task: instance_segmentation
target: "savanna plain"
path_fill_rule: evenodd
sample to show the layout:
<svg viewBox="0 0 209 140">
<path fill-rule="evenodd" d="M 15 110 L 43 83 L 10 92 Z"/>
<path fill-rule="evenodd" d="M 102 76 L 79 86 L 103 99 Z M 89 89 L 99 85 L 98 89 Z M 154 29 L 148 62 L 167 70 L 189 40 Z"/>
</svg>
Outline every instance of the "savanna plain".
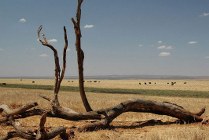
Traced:
<svg viewBox="0 0 209 140">
<path fill-rule="evenodd" d="M 205 119 L 209 114 L 209 80 L 205 79 L 169 80 L 166 79 L 162 80 L 155 79 L 149 80 L 145 79 L 133 80 L 101 80 L 89 79 L 85 81 L 85 87 L 90 90 L 87 90 L 87 97 L 93 109 L 98 109 L 110 107 L 118 104 L 121 102 L 131 99 L 141 99 L 158 101 L 162 102 L 165 101 L 174 103 L 182 106 L 192 112 L 198 112 L 202 107 L 206 107 L 206 111 L 203 115 Z M 112 122 L 110 129 L 94 131 L 95 132 L 75 132 L 75 135 L 73 139 L 80 140 L 92 140 L 99 139 L 104 140 L 108 139 L 133 140 L 190 140 L 209 140 L 209 125 L 205 125 L 200 123 L 186 124 L 179 124 L 176 120 L 178 119 L 171 117 L 146 113 L 126 113 L 121 115 Z M 0 104 L 6 104 L 14 108 L 32 102 L 37 101 L 40 107 L 46 109 L 50 109 L 50 105 L 49 102 L 39 97 L 39 95 L 44 95 L 49 97 L 53 97 L 53 90 L 40 88 L 42 86 L 49 86 L 53 87 L 54 81 L 53 79 L 0 79 Z M 79 91 L 69 89 L 67 90 L 61 90 L 59 94 L 59 99 L 62 105 L 63 106 L 68 107 L 79 112 L 85 112 L 85 111 L 80 98 Z M 47 117 L 46 128 L 50 128 L 58 126 L 66 126 L 69 132 L 71 128 L 82 126 L 90 121 L 78 121 L 80 122 Z M 19 119 L 18 122 L 25 128 L 30 129 L 34 129 L 38 127 L 40 119 L 40 116 L 27 117 L 29 118 Z M 67 87 L 67 86 L 74 87 L 78 87 L 78 80 L 67 79 L 63 81 L 62 86 Z M 12 127 L 5 125 L 0 125 L 0 136 L 4 135 L 9 131 L 14 129 Z M 128 92 L 128 94 L 120 92 L 124 90 Z M 182 96 L 182 94 L 189 94 L 189 96 Z M 174 85 L 170 84 L 175 81 Z M 6 83 L 6 85 L 2 85 L 2 83 Z M 155 94 L 156 91 L 160 94 Z M 173 93 L 166 95 L 166 93 Z M 38 87 L 36 88 L 30 88 L 32 87 Z M 204 96 L 200 95 L 204 93 Z M 98 90 L 91 90 L 94 89 Z"/>
</svg>

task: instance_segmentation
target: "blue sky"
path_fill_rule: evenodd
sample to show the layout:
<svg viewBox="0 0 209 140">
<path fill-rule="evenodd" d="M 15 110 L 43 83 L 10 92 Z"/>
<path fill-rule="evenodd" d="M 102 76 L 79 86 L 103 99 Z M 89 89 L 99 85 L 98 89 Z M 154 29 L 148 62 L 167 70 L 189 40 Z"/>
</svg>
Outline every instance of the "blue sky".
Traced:
<svg viewBox="0 0 209 140">
<path fill-rule="evenodd" d="M 200 76 L 202 75 L 209 76 L 209 0 L 111 0 L 84 0 L 82 7 L 82 17 L 81 22 L 82 36 L 82 47 L 85 53 L 85 75 L 144 75 L 177 75 Z M 63 26 L 65 25 L 67 29 L 69 38 L 69 50 L 67 54 L 67 68 L 66 75 L 77 75 L 77 70 L 76 53 L 74 44 L 75 40 L 73 26 L 70 20 L 75 14 L 77 0 L 63 0 L 58 2 L 57 0 L 0 0 L 0 77 L 5 76 L 53 76 L 54 70 L 53 54 L 48 48 L 44 48 L 37 40 L 37 30 L 39 25 L 43 25 L 44 32 L 47 38 L 58 50 L 61 58 L 63 46 Z"/>
</svg>

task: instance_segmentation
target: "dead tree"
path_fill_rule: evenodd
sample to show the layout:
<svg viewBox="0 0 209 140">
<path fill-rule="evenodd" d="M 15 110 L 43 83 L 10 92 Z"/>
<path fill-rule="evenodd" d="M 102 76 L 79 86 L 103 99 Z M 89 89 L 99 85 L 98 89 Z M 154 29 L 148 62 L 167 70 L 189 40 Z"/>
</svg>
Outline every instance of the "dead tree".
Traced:
<svg viewBox="0 0 209 140">
<path fill-rule="evenodd" d="M 158 114 L 171 116 L 179 119 L 185 122 L 199 122 L 203 120 L 201 116 L 204 112 L 205 109 L 201 109 L 201 111 L 197 113 L 192 113 L 186 110 L 182 107 L 172 103 L 164 102 L 160 102 L 141 100 L 132 100 L 120 103 L 120 104 L 110 108 L 98 110 L 82 113 L 77 112 L 69 108 L 62 107 L 59 102 L 58 95 L 60 88 L 61 83 L 64 77 L 65 70 L 66 66 L 66 52 L 68 44 L 66 29 L 64 28 L 65 47 L 63 53 L 63 65 L 61 73 L 58 54 L 56 49 L 51 45 L 47 41 L 43 33 L 42 36 L 43 38 L 40 37 L 40 33 L 42 29 L 41 25 L 38 30 L 38 37 L 42 45 L 46 46 L 51 49 L 54 53 L 55 69 L 55 80 L 54 95 L 54 99 L 50 99 L 47 97 L 41 96 L 45 99 L 51 102 L 52 109 L 52 113 L 54 116 L 70 120 L 100 120 L 95 123 L 88 125 L 80 130 L 86 130 L 100 128 L 105 128 L 117 117 L 121 114 L 127 112 L 146 112 Z M 76 22 L 72 17 L 72 23 L 73 21 L 76 37 L 76 47 L 78 56 L 79 72 L 80 77 L 79 78 L 81 98 L 84 99 L 84 105 L 88 111 L 92 109 L 88 106 L 86 106 L 86 102 L 89 105 L 85 93 L 83 83 L 83 64 L 84 54 L 81 48 L 80 40 L 81 36 L 80 25 L 81 9 L 81 5 L 84 0 L 78 0 L 77 15 L 76 14 L 77 20 Z"/>
<path fill-rule="evenodd" d="M 61 70 L 59 62 L 58 52 L 57 51 L 47 40 L 44 34 L 42 32 L 42 39 L 40 34 L 42 30 L 42 26 L 41 25 L 38 29 L 38 38 L 40 42 L 41 42 L 43 46 L 45 46 L 49 48 L 53 51 L 54 56 L 55 70 L 55 77 L 54 94 L 54 98 L 51 102 L 52 108 L 52 114 L 56 115 L 60 113 L 58 113 L 58 107 L 59 109 L 60 105 L 58 98 L 58 94 L 60 89 L 61 83 L 64 77 L 66 66 L 66 52 L 68 47 L 68 43 L 67 32 L 65 26 L 64 27 L 64 37 L 65 43 L 63 51 L 63 61 L 62 70 Z"/>
<path fill-rule="evenodd" d="M 42 39 L 41 36 L 42 27 L 41 25 L 38 29 L 38 38 L 42 45 L 47 47 L 51 49 L 52 50 L 54 54 L 55 70 L 55 78 L 54 93 L 54 97 L 52 100 L 47 97 L 40 95 L 43 98 L 51 102 L 52 110 L 51 109 L 51 114 L 57 117 L 58 117 L 71 120 L 75 120 L 94 119 L 100 119 L 100 115 L 98 115 L 95 113 L 87 113 L 89 112 L 83 113 L 79 113 L 69 108 L 63 107 L 60 104 L 58 99 L 58 95 L 60 88 L 60 86 L 65 74 L 66 64 L 66 51 L 68 46 L 68 42 L 67 33 L 65 27 L 64 28 L 64 35 L 65 45 L 63 51 L 63 61 L 62 72 L 61 70 L 59 62 L 59 59 L 57 51 L 51 44 L 49 44 L 44 34 L 42 32 Z"/>
<path fill-rule="evenodd" d="M 30 109 L 38 105 L 35 101 L 34 103 L 30 103 L 20 107 L 16 109 L 12 109 L 6 105 L 1 105 L 0 107 L 0 111 L 4 119 L 1 119 L 1 122 L 6 122 L 13 126 L 13 128 L 16 130 L 8 132 L 6 136 L 0 137 L 0 140 L 7 140 L 13 138 L 18 137 L 31 140 L 46 140 L 51 139 L 57 136 L 58 134 L 63 139 L 67 139 L 66 128 L 64 127 L 58 127 L 53 129 L 46 132 L 44 125 L 46 121 L 47 111 L 45 114 L 43 110 L 36 111 L 38 110 L 34 109 Z M 40 115 L 42 114 L 42 116 L 40 120 L 39 128 L 34 130 L 27 130 L 15 122 L 16 117 L 17 118 L 22 118 L 27 116 Z"/>
<path fill-rule="evenodd" d="M 84 87 L 84 83 L 83 80 L 84 82 L 83 67 L 84 57 L 84 53 L 81 47 L 81 36 L 82 38 L 80 27 L 81 11 L 81 5 L 83 1 L 84 0 L 78 0 L 77 10 L 76 19 L 76 20 L 73 18 L 71 19 L 73 23 L 74 27 L 75 34 L 76 36 L 76 40 L 75 44 L 77 52 L 78 71 L 79 73 L 79 89 L 81 98 L 85 108 L 87 112 L 90 111 L 92 111 L 92 109 L 87 99 Z"/>
<path fill-rule="evenodd" d="M 62 107 L 59 101 L 58 96 L 62 81 L 65 75 L 66 63 L 66 53 L 68 46 L 68 40 L 66 28 L 64 26 L 64 39 L 65 43 L 63 51 L 63 60 L 62 69 L 60 66 L 58 54 L 56 49 L 49 43 L 47 39 L 43 33 L 41 35 L 42 27 L 41 25 L 38 29 L 38 38 L 42 45 L 47 47 L 52 50 L 54 55 L 55 71 L 54 97 L 55 98 L 51 99 L 47 98 L 49 97 L 41 96 L 46 100 L 50 101 L 52 107 L 50 111 L 43 114 L 44 110 L 38 109 L 29 110 L 37 105 L 37 103 L 32 103 L 14 110 L 11 110 L 8 106 L 4 105 L 0 105 L 0 112 L 3 116 L 3 118 L 0 122 L 9 122 L 15 129 L 15 131 L 8 132 L 8 135 L 2 138 L 4 140 L 15 137 L 19 137 L 27 139 L 37 139 L 41 140 L 50 139 L 60 134 L 63 139 L 67 137 L 66 132 L 66 128 L 62 127 L 59 127 L 47 132 L 44 127 L 46 120 L 47 115 L 55 117 L 62 118 L 70 120 L 96 120 L 91 123 L 81 127 L 77 127 L 79 131 L 92 131 L 94 130 L 108 128 L 111 122 L 120 115 L 127 112 L 139 112 L 152 113 L 161 115 L 165 115 L 177 118 L 181 121 L 186 123 L 199 122 L 203 121 L 208 122 L 208 121 L 203 119 L 201 115 L 205 112 L 205 108 L 202 108 L 198 113 L 193 113 L 176 104 L 167 102 L 159 102 L 147 100 L 138 99 L 125 101 L 115 106 L 108 108 L 91 111 L 92 110 L 89 104 L 85 94 L 83 81 L 83 66 L 84 54 L 81 48 L 81 41 L 80 43 L 81 35 L 80 25 L 81 9 L 81 5 L 84 0 L 78 0 L 77 15 L 76 14 L 77 20 L 75 21 L 72 17 L 72 23 L 73 21 L 76 37 L 76 46 L 78 58 L 79 81 L 80 93 L 82 100 L 87 112 L 81 113 L 75 111 L 69 108 Z M 31 131 L 25 130 L 21 127 L 16 125 L 15 120 L 18 116 L 25 117 L 35 115 L 42 115 L 40 121 L 39 128 Z"/>
<path fill-rule="evenodd" d="M 40 33 L 42 29 L 42 26 L 40 26 L 38 30 L 38 38 L 40 42 L 41 42 L 43 46 L 45 46 L 49 48 L 53 51 L 54 55 L 55 69 L 55 78 L 54 93 L 54 97 L 55 97 L 52 103 L 53 106 L 59 106 L 58 95 L 58 91 L 59 93 L 61 83 L 64 77 L 66 66 L 66 53 L 68 45 L 68 41 L 67 34 L 65 26 L 64 27 L 64 35 L 65 45 L 63 51 L 63 62 L 62 71 L 60 67 L 58 54 L 56 49 L 48 42 L 44 34 L 42 34 L 42 39 Z M 55 111 L 54 109 L 53 111 Z"/>
</svg>

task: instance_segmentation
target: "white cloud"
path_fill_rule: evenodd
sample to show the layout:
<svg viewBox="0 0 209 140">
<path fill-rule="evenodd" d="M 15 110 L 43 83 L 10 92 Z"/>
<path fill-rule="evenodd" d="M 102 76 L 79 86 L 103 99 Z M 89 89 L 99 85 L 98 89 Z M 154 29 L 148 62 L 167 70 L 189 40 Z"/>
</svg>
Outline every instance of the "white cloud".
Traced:
<svg viewBox="0 0 209 140">
<path fill-rule="evenodd" d="M 162 45 L 157 48 L 159 49 L 165 49 L 170 50 L 174 48 L 172 46 L 168 46 Z"/>
<path fill-rule="evenodd" d="M 160 40 L 157 42 L 160 44 L 163 42 Z"/>
<path fill-rule="evenodd" d="M 49 38 L 48 43 L 55 43 L 59 41 L 56 39 L 50 39 Z"/>
<path fill-rule="evenodd" d="M 209 13 L 203 12 L 205 13 L 203 13 L 199 16 L 204 17 L 209 16 Z"/>
<path fill-rule="evenodd" d="M 209 56 L 206 56 L 205 59 L 209 59 Z"/>
<path fill-rule="evenodd" d="M 25 23 L 27 20 L 24 18 L 20 18 L 22 19 L 19 19 L 20 24 L 21 23 Z"/>
<path fill-rule="evenodd" d="M 143 47 L 143 45 L 141 44 L 139 44 L 138 47 Z"/>
<path fill-rule="evenodd" d="M 199 42 L 195 41 L 189 41 L 188 44 L 193 45 L 193 44 L 197 44 Z"/>
<path fill-rule="evenodd" d="M 165 49 L 167 47 L 164 45 L 160 46 L 159 45 L 158 49 Z"/>
<path fill-rule="evenodd" d="M 48 54 L 44 53 L 39 56 L 41 57 L 48 57 Z"/>
<path fill-rule="evenodd" d="M 89 25 L 87 24 L 83 27 L 87 29 L 88 28 L 93 28 L 95 26 L 93 25 Z"/>
<path fill-rule="evenodd" d="M 161 57 L 171 56 L 170 55 L 172 54 L 169 52 L 162 52 L 158 55 Z"/>
</svg>

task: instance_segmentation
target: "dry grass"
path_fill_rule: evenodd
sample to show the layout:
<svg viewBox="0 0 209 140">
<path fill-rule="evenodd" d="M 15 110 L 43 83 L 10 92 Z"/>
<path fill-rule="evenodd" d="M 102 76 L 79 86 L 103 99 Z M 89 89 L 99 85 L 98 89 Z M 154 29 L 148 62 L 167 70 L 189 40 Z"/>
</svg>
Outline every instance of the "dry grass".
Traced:
<svg viewBox="0 0 209 140">
<path fill-rule="evenodd" d="M 76 133 L 75 139 L 80 140 L 102 139 L 100 140 L 113 139 L 118 139 L 125 140 L 129 139 L 156 140 L 174 140 L 179 139 L 185 140 L 189 139 L 194 140 L 201 140 L 208 139 L 209 135 L 209 127 L 198 124 L 183 125 L 175 124 L 166 124 L 168 123 L 161 124 L 145 125 L 143 123 L 143 121 L 152 120 L 150 119 L 161 120 L 164 122 L 172 122 L 176 119 L 170 117 L 151 114 L 139 113 L 125 113 L 117 118 L 112 124 L 115 128 L 111 130 L 102 130 L 94 132 Z M 201 107 L 206 106 L 206 108 L 209 108 L 209 99 L 194 98 L 162 97 L 149 96 L 135 95 L 105 94 L 87 93 L 90 103 L 94 109 L 105 108 L 119 103 L 126 100 L 136 98 L 153 100 L 160 101 L 167 101 L 176 103 L 183 106 L 188 109 L 194 111 L 198 111 Z M 37 101 L 39 105 L 45 108 L 49 108 L 49 103 L 38 96 L 40 94 L 42 94 L 51 97 L 54 91 L 38 90 L 14 89 L 4 88 L 0 88 L 0 104 L 6 104 L 16 106 L 22 105 L 30 102 Z M 80 112 L 85 112 L 78 92 L 60 92 L 60 100 L 62 101 L 62 105 L 68 107 Z M 68 121 L 61 119 L 51 118 L 47 119 L 46 127 L 65 126 L 69 128 L 73 126 L 80 126 L 88 122 L 83 121 L 79 122 Z M 18 120 L 25 128 L 29 128 L 33 129 L 37 127 L 39 120 L 40 116 L 35 116 L 19 120 Z M 0 135 L 2 135 L 13 128 L 6 126 L 0 126 Z M 204 115 L 209 116 L 209 110 L 206 110 Z M 109 81 L 101 81 L 105 83 Z M 122 82 L 120 85 L 126 84 Z M 93 84 L 99 84 L 98 82 Z"/>
<path fill-rule="evenodd" d="M 85 85 L 87 87 L 107 88 L 112 88 L 131 89 L 150 89 L 169 90 L 184 90 L 203 91 L 209 91 L 209 80 L 163 80 L 146 80 L 140 79 L 142 80 L 86 80 Z M 17 79 L 0 79 L 0 83 L 19 84 L 27 84 L 48 85 L 52 85 L 54 84 L 54 80 L 52 79 L 21 79 L 23 80 Z M 78 81 L 76 80 L 64 80 L 62 83 L 63 86 L 78 86 Z M 173 86 L 171 86 L 171 82 L 175 82 L 177 83 Z M 32 83 L 32 81 L 35 81 L 35 83 Z M 92 82 L 87 82 L 87 81 L 91 81 Z M 148 83 L 151 82 L 151 84 Z M 186 83 L 186 84 L 183 83 L 187 82 Z M 141 85 L 138 84 L 141 83 Z M 146 85 L 144 84 L 145 82 L 146 84 Z M 98 82 L 93 82 L 96 81 Z"/>
</svg>

